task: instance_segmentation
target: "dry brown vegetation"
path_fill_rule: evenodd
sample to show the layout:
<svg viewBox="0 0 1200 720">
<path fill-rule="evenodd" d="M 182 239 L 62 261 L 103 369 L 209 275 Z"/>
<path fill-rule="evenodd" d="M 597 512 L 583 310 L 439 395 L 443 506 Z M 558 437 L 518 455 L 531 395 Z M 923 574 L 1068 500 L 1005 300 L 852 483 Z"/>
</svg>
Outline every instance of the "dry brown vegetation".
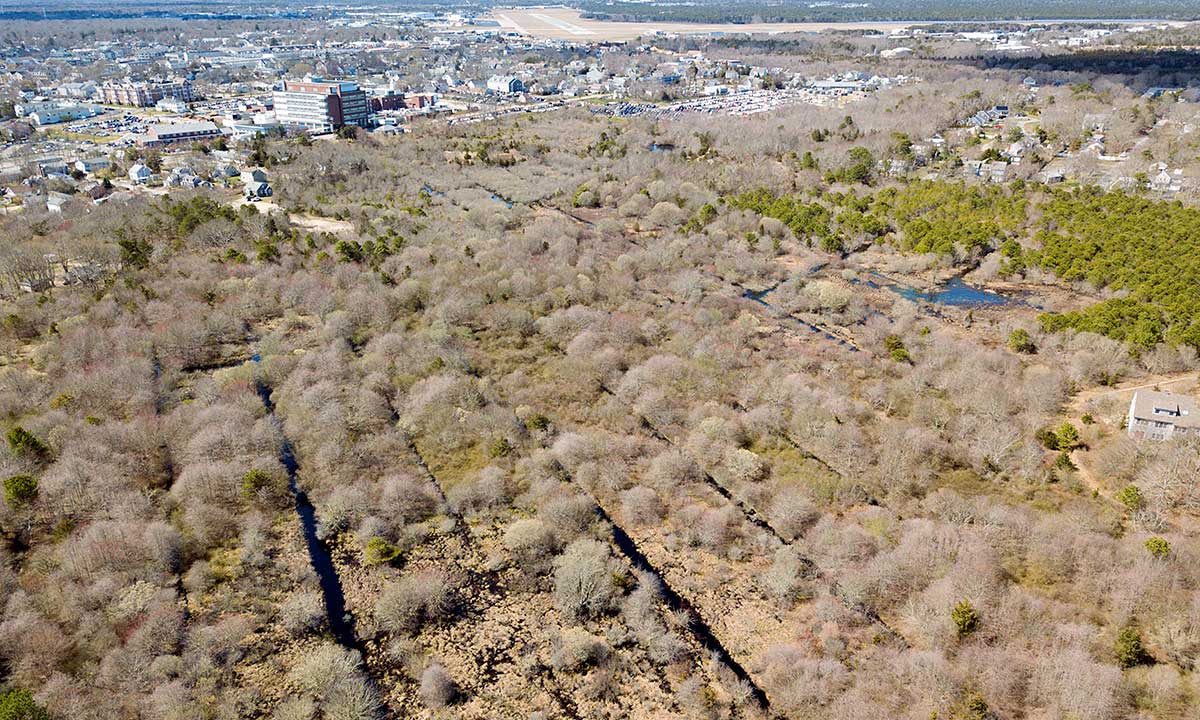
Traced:
<svg viewBox="0 0 1200 720">
<path fill-rule="evenodd" d="M 942 260 L 904 257 L 886 245 L 845 257 L 811 248 L 780 224 L 726 206 L 703 228 L 681 229 L 706 204 L 751 187 L 804 188 L 822 182 L 781 155 L 740 125 L 701 139 L 698 126 L 621 124 L 568 110 L 558 117 L 446 130 L 429 127 L 397 140 L 291 146 L 276 183 L 280 208 L 353 222 L 357 246 L 293 228 L 284 214 L 214 216 L 198 201 L 173 214 L 157 207 L 106 206 L 81 223 L 56 227 L 6 219 L 8 237 L 78 258 L 88 247 L 107 259 L 102 282 L 7 301 L 0 400 L 6 419 L 43 443 L 44 453 L 18 443 L 0 455 L 4 476 L 35 476 L 36 498 L 0 508 L 0 651 L 5 675 L 60 718 L 640 717 L 787 718 L 1186 717 L 1198 694 L 1192 670 L 1200 654 L 1196 542 L 1175 520 L 1195 508 L 1195 446 L 1111 443 L 1095 448 L 1107 476 L 1142 485 L 1146 504 L 1132 512 L 1089 490 L 1035 440 L 1073 391 L 1107 377 L 1180 369 L 1195 355 L 1166 348 L 1134 358 L 1120 343 L 1084 333 L 1043 334 L 1031 308 L 931 313 L 885 291 L 850 282 L 870 266 L 921 271 Z M 286 441 L 295 453 L 298 483 L 316 507 L 318 542 L 331 553 L 356 639 L 349 647 L 332 635 L 279 453 Z M 515 149 L 516 164 L 445 163 L 445 152 Z M 1139 633 L 1145 654 L 1123 669 L 1115 648 L 1128 627 Z M 1039 352 L 1016 354 L 1004 342 L 1012 328 L 1027 329 Z M 796 323 L 790 311 L 835 330 L 859 351 Z M 771 309 L 741 295 L 783 281 Z M 672 155 L 645 151 L 654 134 L 682 149 Z M 1146 551 L 1151 534 L 1170 541 L 1166 558 Z M 908 352 L 902 361 L 886 349 L 894 335 Z"/>
</svg>

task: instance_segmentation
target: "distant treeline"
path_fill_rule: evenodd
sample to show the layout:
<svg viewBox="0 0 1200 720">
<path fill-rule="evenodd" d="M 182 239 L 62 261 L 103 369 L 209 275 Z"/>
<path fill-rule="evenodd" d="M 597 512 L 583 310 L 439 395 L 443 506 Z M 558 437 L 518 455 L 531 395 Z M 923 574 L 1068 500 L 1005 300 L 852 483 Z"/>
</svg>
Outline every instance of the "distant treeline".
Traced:
<svg viewBox="0 0 1200 720">
<path fill-rule="evenodd" d="M 231 12 L 182 12 L 174 10 L 84 10 L 24 10 L 0 10 L 0 21 L 37 21 L 41 20 L 56 21 L 145 19 L 220 20 L 300 19 L 308 16 L 301 12 L 257 12 L 253 13 Z"/>
<path fill-rule="evenodd" d="M 581 5 L 585 17 L 618 21 L 647 22 L 657 21 L 731 23 L 780 22 L 927 21 L 1040 20 L 1069 19 L 1092 20 L 1119 19 L 1200 19 L 1200 6 L 1193 0 L 1150 0 L 1134 4 L 1112 0 L 1000 0 L 985 3 L 962 0 L 886 0 L 880 2 L 813 7 L 808 4 L 772 4 L 756 2 L 701 2 L 696 4 L 678 5 L 588 0 Z"/>
</svg>

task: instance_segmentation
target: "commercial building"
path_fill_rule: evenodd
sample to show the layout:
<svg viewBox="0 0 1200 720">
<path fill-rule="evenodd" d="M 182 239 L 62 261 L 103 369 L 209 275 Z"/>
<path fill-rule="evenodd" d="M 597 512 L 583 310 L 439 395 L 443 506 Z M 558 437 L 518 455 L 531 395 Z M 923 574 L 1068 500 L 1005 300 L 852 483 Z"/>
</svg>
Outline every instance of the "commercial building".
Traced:
<svg viewBox="0 0 1200 720">
<path fill-rule="evenodd" d="M 157 145 L 177 142 L 211 140 L 221 136 L 222 132 L 214 123 L 205 121 L 191 122 L 157 124 L 149 126 L 144 144 L 151 145 Z"/>
<path fill-rule="evenodd" d="M 393 90 L 388 90 L 380 94 L 371 95 L 369 99 L 372 111 L 377 112 L 401 109 L 406 107 L 406 98 L 404 93 Z"/>
<path fill-rule="evenodd" d="M 370 104 L 366 94 L 357 84 L 351 82 L 325 81 L 318 78 L 313 78 L 302 81 L 284 81 L 281 87 L 273 92 L 275 115 L 280 123 L 317 132 L 332 132 L 346 125 L 353 125 L 366 128 L 370 126 Z"/>
<path fill-rule="evenodd" d="M 142 107 L 149 107 L 164 99 L 172 99 L 187 103 L 195 101 L 191 81 L 184 79 L 179 81 L 150 83 L 144 82 L 136 82 L 106 83 L 99 88 L 99 95 L 104 103 Z"/>
</svg>

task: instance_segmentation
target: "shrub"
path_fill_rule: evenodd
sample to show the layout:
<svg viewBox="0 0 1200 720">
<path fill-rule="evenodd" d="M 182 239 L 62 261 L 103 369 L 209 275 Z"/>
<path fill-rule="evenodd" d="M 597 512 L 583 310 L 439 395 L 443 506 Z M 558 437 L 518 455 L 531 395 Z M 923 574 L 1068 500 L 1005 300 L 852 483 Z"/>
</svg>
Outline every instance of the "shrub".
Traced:
<svg viewBox="0 0 1200 720">
<path fill-rule="evenodd" d="M 754 482 L 764 479 L 768 471 L 768 467 L 766 463 L 760 456 L 746 449 L 739 448 L 729 451 L 725 456 L 725 465 L 731 476 L 736 482 Z"/>
<path fill-rule="evenodd" d="M 420 698 L 425 705 L 432 709 L 440 709 L 454 702 L 458 694 L 458 689 L 456 684 L 444 667 L 436 663 L 429 666 L 422 674 L 419 691 Z"/>
<path fill-rule="evenodd" d="M 811 500 L 797 490 L 789 489 L 781 492 L 774 497 L 771 503 L 768 514 L 774 527 L 781 533 L 792 538 L 798 537 L 810 525 L 820 517 L 820 512 Z"/>
<path fill-rule="evenodd" d="M 1036 347 L 1026 330 L 1017 328 L 1008 335 L 1008 346 L 1015 352 L 1025 354 L 1032 354 L 1036 352 Z"/>
<path fill-rule="evenodd" d="M 651 488 L 642 485 L 638 485 L 621 492 L 622 513 L 628 522 L 639 525 L 646 525 L 657 522 L 663 517 L 664 513 L 663 505 L 657 493 Z"/>
<path fill-rule="evenodd" d="M 884 343 L 885 347 L 888 352 L 890 357 L 896 362 L 907 363 L 911 362 L 911 356 L 900 337 L 893 334 L 886 337 Z"/>
<path fill-rule="evenodd" d="M 1118 633 L 1114 646 L 1114 652 L 1119 665 L 1123 668 L 1130 668 L 1142 663 L 1147 658 L 1139 631 L 1135 627 L 1127 626 Z"/>
<path fill-rule="evenodd" d="M 971 692 L 962 698 L 960 705 L 960 712 L 956 713 L 955 717 L 960 717 L 964 720 L 988 720 L 994 717 L 989 706 L 982 696 L 977 692 Z"/>
<path fill-rule="evenodd" d="M 778 600 L 786 607 L 790 607 L 799 594 L 802 578 L 808 571 L 808 567 L 803 558 L 793 547 L 784 547 L 778 548 L 771 568 L 761 576 L 760 581 L 768 595 Z"/>
<path fill-rule="evenodd" d="M 505 437 L 501 436 L 492 442 L 489 448 L 489 457 L 496 458 L 505 457 L 512 453 L 513 447 L 510 441 Z"/>
<path fill-rule="evenodd" d="M 1141 509 L 1145 506 L 1146 501 L 1139 488 L 1135 485 L 1127 485 L 1118 492 L 1115 497 L 1120 502 L 1130 511 L 1136 511 Z"/>
<path fill-rule="evenodd" d="M 48 446 L 27 430 L 18 425 L 10 429 L 7 435 L 8 444 L 14 453 L 42 462 L 48 460 L 51 454 Z"/>
<path fill-rule="evenodd" d="M 242 484 L 242 494 L 245 499 L 250 500 L 256 497 L 262 492 L 273 489 L 275 482 L 275 477 L 270 473 L 264 470 L 255 468 L 247 471 L 243 477 Z"/>
<path fill-rule="evenodd" d="M 316 716 L 316 703 L 309 697 L 293 697 L 285 700 L 276 706 L 271 716 L 272 720 L 310 720 Z"/>
<path fill-rule="evenodd" d="M 376 600 L 375 617 L 385 629 L 395 633 L 410 634 L 418 632 L 424 625 L 438 621 L 451 611 L 450 591 L 445 578 L 439 574 L 427 572 L 405 577 L 384 587 Z"/>
<path fill-rule="evenodd" d="M 294 636 L 299 636 L 318 629 L 322 626 L 325 614 L 324 602 L 319 592 L 302 590 L 292 594 L 279 606 L 279 619 L 284 628 Z"/>
<path fill-rule="evenodd" d="M 959 637 L 966 637 L 978 629 L 979 623 L 979 618 L 977 613 L 973 606 L 969 601 L 964 599 L 954 606 L 951 612 L 951 616 L 957 630 Z"/>
<path fill-rule="evenodd" d="M 32 502 L 38 496 L 38 482 L 34 477 L 24 474 L 18 474 L 5 479 L 3 484 L 6 504 L 14 510 L 25 506 Z"/>
<path fill-rule="evenodd" d="M 364 557 L 365 564 L 372 565 L 390 563 L 396 559 L 401 555 L 401 548 L 390 543 L 383 537 L 376 536 L 369 539 L 365 546 Z"/>
<path fill-rule="evenodd" d="M 558 646 L 551 659 L 551 663 L 556 669 L 570 671 L 577 671 L 602 662 L 609 654 L 610 648 L 602 639 L 580 628 L 570 628 L 563 632 L 558 642 Z"/>
<path fill-rule="evenodd" d="M 322 717 L 331 720 L 373 720 L 380 717 L 382 705 L 375 689 L 364 677 L 357 675 L 345 679 L 334 685 L 326 697 L 322 711 Z"/>
<path fill-rule="evenodd" d="M 614 579 L 619 569 L 611 554 L 608 546 L 598 541 L 584 538 L 572 542 L 554 562 L 555 570 L 554 576 L 556 605 L 564 614 L 578 618 L 598 615 L 610 609 L 617 598 L 617 587 Z"/>
<path fill-rule="evenodd" d="M 1059 450 L 1060 446 L 1059 439 L 1055 432 L 1045 428 L 1035 431 L 1035 438 L 1042 446 L 1048 450 Z"/>
<path fill-rule="evenodd" d="M 1170 553 L 1170 544 L 1163 538 L 1155 536 L 1146 540 L 1144 544 L 1145 548 L 1156 558 L 1166 558 Z"/>
<path fill-rule="evenodd" d="M 0 720 L 49 720 L 49 715 L 46 710 L 37 705 L 29 691 L 21 689 L 13 689 L 0 694 Z"/>
<path fill-rule="evenodd" d="M 1078 446 L 1080 442 L 1080 436 L 1077 428 L 1069 422 L 1064 422 L 1059 428 L 1056 433 L 1058 441 L 1058 449 L 1065 450 L 1069 450 Z"/>
<path fill-rule="evenodd" d="M 546 523 L 538 519 L 523 519 L 515 522 L 507 529 L 503 537 L 503 544 L 513 555 L 517 563 L 525 569 L 533 571 L 544 569 L 557 549 L 554 533 Z"/>
<path fill-rule="evenodd" d="M 358 673 L 361 658 L 357 652 L 348 650 L 330 642 L 326 642 L 306 652 L 289 673 L 290 681 L 305 691 L 319 697 L 327 695 L 334 685 L 347 679 L 355 677 Z"/>
</svg>

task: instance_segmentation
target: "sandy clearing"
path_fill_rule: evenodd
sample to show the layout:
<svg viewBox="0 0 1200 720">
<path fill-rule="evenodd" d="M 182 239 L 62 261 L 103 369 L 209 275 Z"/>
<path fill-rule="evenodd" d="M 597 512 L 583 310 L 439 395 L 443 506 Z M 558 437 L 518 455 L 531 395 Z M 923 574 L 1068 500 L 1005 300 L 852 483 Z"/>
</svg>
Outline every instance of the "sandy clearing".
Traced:
<svg viewBox="0 0 1200 720">
<path fill-rule="evenodd" d="M 308 214 L 296 213 L 287 213 L 289 220 L 295 225 L 306 230 L 318 232 L 325 232 L 346 237 L 355 236 L 356 230 L 353 222 Z M 240 198 L 230 204 L 235 208 L 248 204 L 254 204 L 261 212 L 284 211 L 272 201 L 266 199 L 250 202 L 244 198 Z"/>
</svg>

